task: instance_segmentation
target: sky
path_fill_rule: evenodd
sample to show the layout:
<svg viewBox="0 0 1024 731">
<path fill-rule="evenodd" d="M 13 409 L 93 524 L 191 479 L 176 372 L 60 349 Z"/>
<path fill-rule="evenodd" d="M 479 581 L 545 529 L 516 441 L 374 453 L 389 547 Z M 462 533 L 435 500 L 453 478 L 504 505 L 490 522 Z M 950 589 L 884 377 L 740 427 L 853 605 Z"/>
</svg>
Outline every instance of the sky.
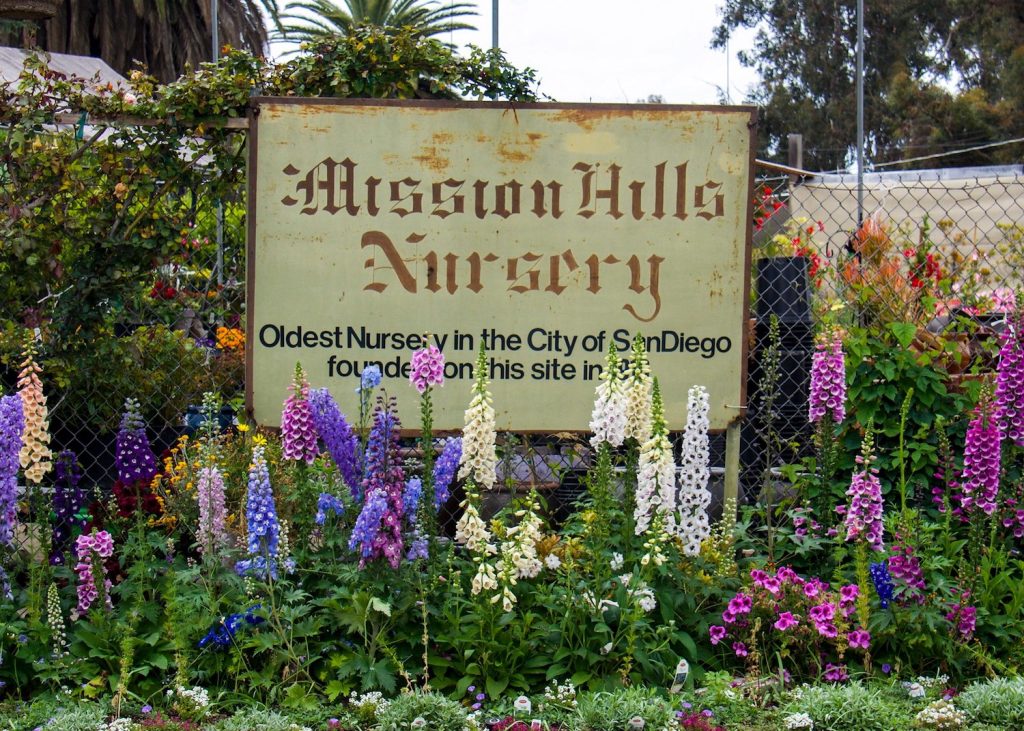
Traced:
<svg viewBox="0 0 1024 731">
<path fill-rule="evenodd" d="M 756 73 L 740 65 L 735 52 L 752 44 L 753 32 L 740 32 L 730 44 L 731 60 L 723 50 L 711 50 L 710 41 L 718 19 L 717 1 L 711 0 L 499 0 L 499 44 L 509 61 L 520 68 L 528 66 L 536 70 L 542 92 L 560 102 L 590 102 L 633 103 L 646 100 L 649 95 L 659 95 L 671 104 L 717 104 L 728 83 L 732 103 L 742 103 L 747 88 L 757 80 Z M 480 15 L 469 20 L 478 31 L 460 31 L 443 38 L 459 46 L 469 43 L 488 49 L 492 38 L 492 0 L 476 0 Z"/>
</svg>

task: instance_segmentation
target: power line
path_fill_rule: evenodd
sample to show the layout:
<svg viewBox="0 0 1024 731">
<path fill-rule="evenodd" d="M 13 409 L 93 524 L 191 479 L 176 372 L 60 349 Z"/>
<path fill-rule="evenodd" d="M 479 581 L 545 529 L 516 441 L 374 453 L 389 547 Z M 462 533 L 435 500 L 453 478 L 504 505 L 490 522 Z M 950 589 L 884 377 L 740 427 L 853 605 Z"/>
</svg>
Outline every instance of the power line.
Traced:
<svg viewBox="0 0 1024 731">
<path fill-rule="evenodd" d="M 888 167 L 937 158 L 946 157 L 1003 146 L 1024 142 L 1024 137 L 999 142 L 995 142 L 963 149 L 944 152 L 910 158 L 902 160 L 874 164 L 871 168 L 881 168 Z"/>
</svg>

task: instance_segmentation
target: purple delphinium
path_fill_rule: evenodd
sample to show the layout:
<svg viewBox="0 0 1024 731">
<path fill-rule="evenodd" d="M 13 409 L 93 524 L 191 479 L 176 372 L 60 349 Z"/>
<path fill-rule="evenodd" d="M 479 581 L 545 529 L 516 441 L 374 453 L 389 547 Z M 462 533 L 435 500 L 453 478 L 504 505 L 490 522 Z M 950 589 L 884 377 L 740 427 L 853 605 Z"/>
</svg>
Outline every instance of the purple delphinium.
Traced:
<svg viewBox="0 0 1024 731">
<path fill-rule="evenodd" d="M 20 464 L 19 456 L 22 445 L 21 439 L 24 428 L 24 416 L 22 399 L 17 393 L 0 398 L 0 545 L 10 546 L 13 542 L 16 522 L 17 476 Z"/>
<path fill-rule="evenodd" d="M 837 335 L 832 335 L 830 340 L 817 343 L 812 359 L 812 365 L 810 377 L 809 404 L 809 421 L 817 423 L 829 413 L 837 425 L 845 418 L 846 385 L 845 362 L 841 338 Z"/>
<path fill-rule="evenodd" d="M 396 413 L 394 399 L 379 398 L 374 414 L 365 457 L 366 472 L 363 482 L 363 490 L 365 497 L 364 512 L 371 511 L 365 518 L 361 512 L 350 540 L 350 548 L 361 545 L 362 562 L 384 556 L 393 569 L 399 566 L 403 556 L 403 539 L 401 530 L 403 514 L 403 496 L 405 489 L 405 477 L 398 453 L 400 422 Z"/>
<path fill-rule="evenodd" d="M 253 448 L 252 463 L 249 470 L 247 495 L 245 508 L 247 527 L 247 553 L 252 558 L 237 562 L 236 571 L 241 575 L 252 573 L 262 578 L 276 576 L 276 558 L 278 553 L 280 529 L 266 461 L 264 455 L 264 445 L 258 444 Z"/>
<path fill-rule="evenodd" d="M 964 466 L 959 483 L 961 494 L 961 507 L 966 512 L 971 512 L 975 506 L 987 515 L 991 515 L 996 509 L 996 498 L 998 494 L 1001 456 L 1001 435 L 998 421 L 991 400 L 983 396 L 977 407 L 966 434 L 963 460 Z"/>
<path fill-rule="evenodd" d="M 78 516 L 85 506 L 85 493 L 78 485 L 82 475 L 82 470 L 74 451 L 62 451 L 55 461 L 55 478 L 53 498 L 53 507 L 55 518 L 52 534 L 52 543 L 51 564 L 62 565 L 65 561 L 65 552 L 69 546 L 74 529 L 85 530 L 86 518 Z"/>
<path fill-rule="evenodd" d="M 315 521 L 317 525 L 323 525 L 326 520 L 328 511 L 333 512 L 335 516 L 340 516 L 344 514 L 344 506 L 340 499 L 335 496 L 328 493 L 320 493 L 318 500 Z"/>
<path fill-rule="evenodd" d="M 116 439 L 115 463 L 118 471 L 118 479 L 126 485 L 141 480 L 150 481 L 157 471 L 156 459 L 145 432 L 145 425 L 141 417 L 139 401 L 129 397 L 125 402 L 125 410 Z"/>
<path fill-rule="evenodd" d="M 448 500 L 450 486 L 458 470 L 462 451 L 462 439 L 458 437 L 448 439 L 437 461 L 434 466 L 433 473 L 434 492 L 433 501 L 435 512 L 439 510 Z"/>
<path fill-rule="evenodd" d="M 301 365 L 297 363 L 293 382 L 289 387 L 290 395 L 286 398 L 282 412 L 281 429 L 282 457 L 287 460 L 302 461 L 312 465 L 318 455 L 317 440 L 317 431 L 315 427 L 309 399 L 310 386 Z"/>
<path fill-rule="evenodd" d="M 999 424 L 1003 437 L 1011 441 L 1018 447 L 1024 447 L 1024 310 L 1015 307 L 1001 336 L 1001 345 L 999 353 L 995 398 Z"/>
<path fill-rule="evenodd" d="M 361 485 L 359 447 L 357 435 L 341 412 L 334 398 L 326 388 L 311 390 L 309 401 L 316 430 L 355 500 L 361 500 Z"/>
</svg>

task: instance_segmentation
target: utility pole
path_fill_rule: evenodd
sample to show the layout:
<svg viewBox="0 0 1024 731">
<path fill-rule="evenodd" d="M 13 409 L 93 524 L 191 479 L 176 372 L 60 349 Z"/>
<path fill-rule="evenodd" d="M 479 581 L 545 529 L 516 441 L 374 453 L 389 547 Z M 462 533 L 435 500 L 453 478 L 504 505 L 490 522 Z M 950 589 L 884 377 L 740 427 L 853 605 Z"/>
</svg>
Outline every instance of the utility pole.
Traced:
<svg viewBox="0 0 1024 731">
<path fill-rule="evenodd" d="M 864 187 L 863 181 L 864 155 L 864 0 L 857 0 L 857 55 L 856 59 L 857 133 L 857 216 L 858 229 L 863 222 L 863 209 Z"/>
<path fill-rule="evenodd" d="M 497 50 L 499 47 L 499 0 L 492 0 L 492 49 Z"/>
</svg>

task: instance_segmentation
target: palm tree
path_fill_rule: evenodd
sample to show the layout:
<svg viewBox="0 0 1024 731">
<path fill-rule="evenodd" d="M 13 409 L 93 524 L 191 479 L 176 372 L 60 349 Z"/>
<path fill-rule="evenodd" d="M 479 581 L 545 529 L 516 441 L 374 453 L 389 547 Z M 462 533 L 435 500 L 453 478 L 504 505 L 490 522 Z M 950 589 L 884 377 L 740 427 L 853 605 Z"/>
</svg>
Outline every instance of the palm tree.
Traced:
<svg viewBox="0 0 1024 731">
<path fill-rule="evenodd" d="M 119 73 L 126 74 L 140 63 L 161 82 L 172 81 L 182 74 L 187 64 L 193 67 L 212 58 L 212 0 L 62 0 L 56 16 L 42 24 L 36 34 L 37 46 L 47 51 L 100 57 Z M 267 18 L 277 25 L 279 13 L 275 0 L 218 0 L 219 42 L 259 54 L 266 52 L 268 41 Z M 0 30 L 0 43 L 19 44 L 21 33 L 9 27 L 6 33 Z"/>
<path fill-rule="evenodd" d="M 431 0 L 343 0 L 344 8 L 331 0 L 294 0 L 286 6 L 287 12 L 280 17 L 300 22 L 282 24 L 282 38 L 300 42 L 320 40 L 334 36 L 348 34 L 354 26 L 367 24 L 390 28 L 411 27 L 419 37 L 435 36 L 457 30 L 476 30 L 474 26 L 459 19 L 477 15 L 475 4 L 467 2 L 450 2 L 446 4 Z"/>
</svg>

